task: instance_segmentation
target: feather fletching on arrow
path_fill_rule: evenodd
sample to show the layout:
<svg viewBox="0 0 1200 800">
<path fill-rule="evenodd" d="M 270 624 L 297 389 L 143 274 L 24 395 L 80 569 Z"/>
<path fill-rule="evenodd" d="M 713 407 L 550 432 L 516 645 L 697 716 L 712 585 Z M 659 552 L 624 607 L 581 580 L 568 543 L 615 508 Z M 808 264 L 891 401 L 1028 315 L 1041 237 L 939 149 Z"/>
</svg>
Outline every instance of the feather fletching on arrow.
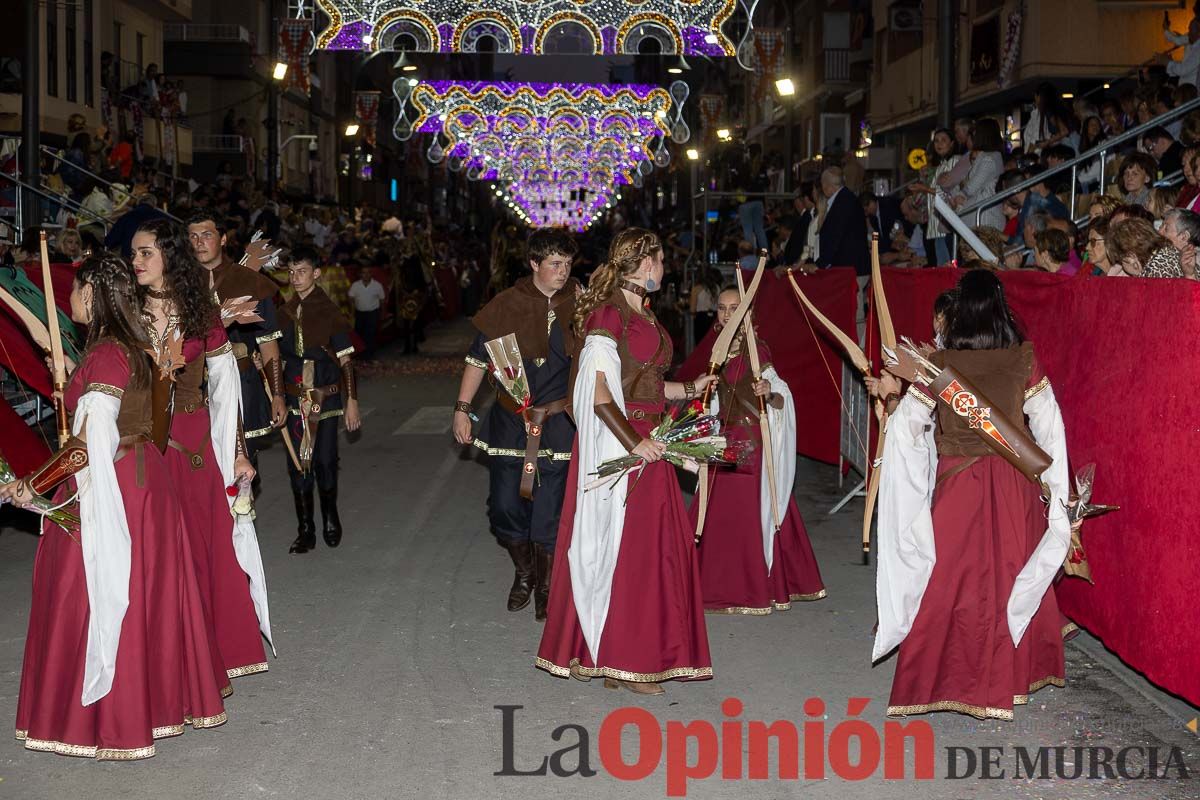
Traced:
<svg viewBox="0 0 1200 800">
<path fill-rule="evenodd" d="M 257 314 L 255 310 L 258 302 L 251 296 L 247 295 L 235 298 L 229 298 L 221 304 L 220 315 L 223 322 L 227 320 L 240 324 L 250 324 L 263 321 L 262 317 Z"/>
<path fill-rule="evenodd" d="M 260 230 L 255 232 L 247 246 L 241 264 L 259 272 L 277 269 L 282 248 L 272 247 L 270 240 L 263 237 L 263 232 Z"/>
</svg>

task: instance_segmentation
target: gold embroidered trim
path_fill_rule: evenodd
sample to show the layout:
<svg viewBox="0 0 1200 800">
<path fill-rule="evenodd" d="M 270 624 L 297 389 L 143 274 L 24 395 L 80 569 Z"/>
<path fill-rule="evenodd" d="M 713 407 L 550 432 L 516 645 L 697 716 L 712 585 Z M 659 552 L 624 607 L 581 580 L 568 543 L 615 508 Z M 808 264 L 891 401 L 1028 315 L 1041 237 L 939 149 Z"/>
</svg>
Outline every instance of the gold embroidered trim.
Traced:
<svg viewBox="0 0 1200 800">
<path fill-rule="evenodd" d="M 619 670 L 608 667 L 583 667 L 578 659 L 572 659 L 568 667 L 565 668 L 539 657 L 535 661 L 536 666 L 560 677 L 570 677 L 573 668 L 579 675 L 590 677 L 600 677 L 633 682 L 658 682 L 680 678 L 702 678 L 713 677 L 712 667 L 678 667 L 656 673 L 642 673 Z"/>
<path fill-rule="evenodd" d="M 33 739 L 28 738 L 27 731 L 16 731 L 16 738 L 24 743 L 25 749 L 36 752 L 47 752 L 65 756 L 91 758 L 99 760 L 139 760 L 155 756 L 155 745 L 133 749 L 98 748 L 94 746 L 74 745 L 56 741 Z"/>
<path fill-rule="evenodd" d="M 936 409 L 936 401 L 915 387 L 910 385 L 906 393 L 908 396 L 912 397 L 930 410 Z"/>
<path fill-rule="evenodd" d="M 228 353 L 232 353 L 232 344 L 228 341 L 211 351 L 205 353 L 206 357 L 211 358 L 219 356 Z"/>
<path fill-rule="evenodd" d="M 981 719 L 1013 720 L 1013 711 L 1009 709 L 972 705 L 956 701 L 945 700 L 932 703 L 907 706 L 887 706 L 887 716 L 904 716 L 942 711 L 951 711 L 965 714 Z M 1065 679 L 1055 676 L 1049 676 L 1031 684 L 1027 694 L 1013 696 L 1013 706 L 1027 704 L 1029 696 L 1048 685 L 1053 685 L 1061 688 L 1065 686 Z"/>
<path fill-rule="evenodd" d="M 1043 377 L 1039 382 L 1025 391 L 1024 398 L 1027 401 L 1041 392 L 1050 386 L 1049 377 Z"/>
<path fill-rule="evenodd" d="M 231 679 L 248 675 L 260 673 L 268 671 L 268 662 L 259 663 L 248 665 L 227 670 L 227 676 Z M 232 693 L 232 685 L 229 688 Z"/>
<path fill-rule="evenodd" d="M 123 397 L 123 389 L 117 386 L 105 383 L 88 383 L 85 389 L 85 393 L 95 391 L 120 399 Z"/>
<path fill-rule="evenodd" d="M 152 738 L 156 739 L 172 737 L 182 735 L 185 730 L 185 726 L 183 724 L 159 727 L 152 730 Z"/>
<path fill-rule="evenodd" d="M 492 447 L 486 442 L 476 438 L 471 444 L 490 456 L 504 456 L 524 459 L 526 451 L 514 449 Z M 556 461 L 569 461 L 572 455 L 568 452 L 564 453 L 556 452 L 550 449 L 543 449 L 538 451 L 538 457 Z"/>
<path fill-rule="evenodd" d="M 720 615 L 735 615 L 766 616 L 777 610 L 782 611 L 789 610 L 793 602 L 807 602 L 819 600 L 827 596 L 827 591 L 823 589 L 815 593 L 803 594 L 789 594 L 789 602 L 779 602 L 772 600 L 770 607 L 748 607 L 734 606 L 723 608 L 705 609 L 705 614 Z"/>
<path fill-rule="evenodd" d="M 616 336 L 608 330 L 604 329 L 596 329 L 588 332 L 587 336 L 603 336 L 608 338 L 616 342 Z"/>
<path fill-rule="evenodd" d="M 261 344 L 276 340 L 282 337 L 282 331 L 277 330 L 256 338 L 255 341 L 259 344 Z"/>
<path fill-rule="evenodd" d="M 243 436 L 245 439 L 255 438 L 269 434 L 273 431 L 274 427 L 269 425 L 263 428 L 246 431 L 244 431 Z"/>
<path fill-rule="evenodd" d="M 344 409 L 334 409 L 322 412 L 318 416 L 318 421 L 332 418 L 342 416 L 344 415 Z M 288 412 L 293 416 L 301 416 L 299 409 L 291 408 Z"/>
<path fill-rule="evenodd" d="M 464 358 L 465 363 L 488 372 L 489 368 L 488 363 L 469 355 Z"/>
<path fill-rule="evenodd" d="M 227 684 L 221 691 L 221 695 L 222 699 L 226 699 L 232 695 L 234 690 L 232 684 Z"/>
<path fill-rule="evenodd" d="M 1079 626 L 1072 622 L 1062 627 L 1060 634 L 1064 639 L 1070 634 L 1079 630 Z"/>
<path fill-rule="evenodd" d="M 335 354 L 337 358 L 349 355 L 351 356 L 355 353 L 355 349 L 353 345 L 336 352 Z"/>
<path fill-rule="evenodd" d="M 209 717 L 185 717 L 185 723 L 190 725 L 195 729 L 209 728 L 219 726 L 227 722 L 227 716 L 226 712 L 221 712 L 220 714 Z"/>
</svg>

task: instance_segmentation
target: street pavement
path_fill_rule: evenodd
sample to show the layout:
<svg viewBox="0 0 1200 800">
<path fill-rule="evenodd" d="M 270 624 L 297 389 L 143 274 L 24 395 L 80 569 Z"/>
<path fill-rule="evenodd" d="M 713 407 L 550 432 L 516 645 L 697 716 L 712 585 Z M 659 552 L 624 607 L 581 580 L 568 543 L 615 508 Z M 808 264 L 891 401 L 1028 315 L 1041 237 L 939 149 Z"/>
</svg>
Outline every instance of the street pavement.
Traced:
<svg viewBox="0 0 1200 800">
<path fill-rule="evenodd" d="M 859 563 L 860 499 L 833 517 L 826 513 L 842 495 L 835 468 L 802 460 L 795 490 L 828 588 L 829 598 L 764 617 L 708 616 L 715 677 L 710 682 L 668 683 L 666 696 L 645 698 L 590 683 L 555 678 L 532 666 L 541 631 L 531 608 L 511 614 L 503 606 L 512 573 L 506 555 L 488 534 L 485 517 L 487 472 L 473 455 L 454 445 L 447 430 L 457 385 L 453 356 L 466 348 L 462 324 L 432 331 L 418 374 L 400 374 L 396 355 L 360 384 L 365 417 L 362 437 L 342 444 L 341 512 L 347 533 L 341 548 L 292 557 L 286 551 L 296 529 L 281 446 L 264 453 L 258 527 L 279 654 L 266 674 L 235 679 L 227 725 L 159 742 L 157 757 L 140 763 L 105 763 L 27 752 L 15 740 L 0 748 L 0 799 L 76 798 L 286 798 L 300 800 L 375 798 L 662 798 L 680 790 L 683 765 L 703 762 L 696 740 L 681 749 L 681 724 L 708 720 L 723 739 L 714 775 L 681 784 L 689 798 L 946 798 L 1200 798 L 1200 778 L 1158 780 L 1088 777 L 1091 748 L 1157 748 L 1160 774 L 1174 746 L 1188 771 L 1200 769 L 1196 735 L 1184 726 L 1193 710 L 1167 698 L 1091 644 L 1069 643 L 1067 688 L 1044 688 L 1008 722 L 982 722 L 950 713 L 921 717 L 933 734 L 933 779 L 915 780 L 911 740 L 901 779 L 887 779 L 883 763 L 872 769 L 870 740 L 886 736 L 884 715 L 894 662 L 870 665 L 875 570 Z M 0 722 L 14 720 L 36 537 L 15 527 L 11 509 L 0 518 L 0 707 Z M 748 728 L 751 721 L 789 720 L 826 755 L 824 778 L 805 778 L 781 781 L 774 745 L 769 751 L 769 780 L 749 779 Z M 536 771 L 546 755 L 576 745 L 583 734 L 590 776 L 500 775 L 509 749 L 512 771 Z M 1015 777 L 1020 748 L 1063 747 L 1062 772 L 1083 771 L 1078 779 L 1058 778 L 1052 750 L 1046 778 Z M 602 723 L 611 711 L 631 707 L 625 716 L 647 727 L 626 726 L 620 745 L 602 745 Z M 865 733 L 868 764 L 860 781 L 846 777 L 863 756 L 854 736 L 845 759 L 845 732 Z M 948 778 L 950 747 L 961 774 L 970 748 L 976 762 L 972 777 Z M 578 771 L 580 747 L 552 762 L 561 771 Z M 866 698 L 853 709 L 867 725 L 845 727 L 850 698 Z M 984 746 L 1004 749 L 991 752 L 993 779 L 981 779 Z M 618 750 L 638 780 L 619 780 Z M 742 701 L 740 717 L 721 712 L 727 697 Z M 496 706 L 510 706 L 512 736 L 505 747 L 504 713 Z M 806 700 L 823 700 L 825 714 L 806 714 Z M 1125 770 L 1134 774 L 1147 760 L 1134 753 Z M 655 729 L 662 734 L 661 758 L 654 755 Z"/>
</svg>

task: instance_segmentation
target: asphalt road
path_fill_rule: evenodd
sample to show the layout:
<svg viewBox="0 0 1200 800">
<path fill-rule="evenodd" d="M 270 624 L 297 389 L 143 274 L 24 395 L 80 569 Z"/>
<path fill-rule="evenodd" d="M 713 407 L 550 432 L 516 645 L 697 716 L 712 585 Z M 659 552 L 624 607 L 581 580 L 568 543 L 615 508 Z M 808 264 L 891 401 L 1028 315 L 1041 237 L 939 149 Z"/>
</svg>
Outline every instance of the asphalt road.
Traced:
<svg viewBox="0 0 1200 800">
<path fill-rule="evenodd" d="M 279 653 L 266 674 L 236 679 L 227 725 L 160 742 L 157 757 L 140 763 L 101 763 L 24 751 L 16 740 L 0 748 L 0 798 L 119 798 L 127 800 L 174 798 L 455 798 L 661 798 L 679 787 L 684 764 L 703 762 L 696 740 L 681 749 L 682 724 L 708 720 L 723 739 L 713 776 L 681 784 L 691 798 L 1101 798 L 1200 798 L 1200 778 L 1159 780 L 1089 777 L 1089 748 L 1157 747 L 1160 773 L 1173 745 L 1189 772 L 1200 768 L 1196 737 L 1147 685 L 1090 649 L 1068 645 L 1068 686 L 1043 690 L 1009 722 L 982 722 L 951 714 L 931 715 L 933 779 L 915 780 L 911 742 L 903 780 L 886 778 L 882 764 L 859 780 L 848 779 L 839 744 L 850 698 L 867 698 L 857 732 L 882 737 L 892 663 L 870 666 L 874 570 L 858 564 L 859 500 L 832 518 L 825 513 L 841 495 L 833 467 L 802 462 L 796 489 L 830 597 L 766 617 L 708 617 L 715 674 L 713 681 L 669 685 L 664 697 L 640 698 L 590 683 L 557 679 L 532 667 L 541 629 L 529 608 L 513 615 L 503 608 L 511 573 L 506 556 L 486 531 L 486 469 L 451 443 L 447 430 L 457 379 L 449 374 L 395 375 L 393 366 L 363 381 L 364 435 L 353 445 L 343 442 L 341 508 L 347 536 L 340 549 L 288 556 L 295 525 L 280 446 L 265 453 L 258 523 Z M 0 720 L 14 720 L 36 536 L 14 529 L 8 511 L 0 547 Z M 767 763 L 771 780 L 749 779 L 748 723 L 789 720 L 826 754 L 825 777 L 780 781 L 774 746 Z M 1063 747 L 1062 769 L 1068 775 L 1080 764 L 1080 779 L 1055 778 L 1054 752 L 1048 753 L 1049 778 L 1014 777 L 1020 748 Z M 504 716 L 497 706 L 512 706 L 511 771 L 536 771 L 546 755 L 570 748 L 551 764 L 561 771 L 578 772 L 582 748 L 593 776 L 504 775 Z M 641 752 L 631 725 L 617 748 L 602 725 L 609 712 L 629 706 L 647 711 L 624 714 L 646 724 Z M 949 779 L 948 748 L 971 748 L 977 763 L 972 777 Z M 463 346 L 462 329 L 435 331 L 427 348 L 447 356 Z M 982 747 L 994 747 L 992 772 L 1005 777 L 982 780 Z M 741 717 L 725 716 L 720 704 L 732 696 L 745 706 Z M 630 768 L 637 780 L 619 780 L 618 750 Z M 450 365 L 448 359 L 421 361 L 426 374 Z M 806 714 L 810 697 L 824 701 L 825 715 Z M 859 764 L 858 739 L 851 739 L 849 765 Z M 1146 758 L 1134 754 L 1126 772 L 1136 772 Z M 824 724 L 824 731 L 801 728 L 804 722 Z M 960 771 L 968 759 L 957 750 Z"/>
</svg>

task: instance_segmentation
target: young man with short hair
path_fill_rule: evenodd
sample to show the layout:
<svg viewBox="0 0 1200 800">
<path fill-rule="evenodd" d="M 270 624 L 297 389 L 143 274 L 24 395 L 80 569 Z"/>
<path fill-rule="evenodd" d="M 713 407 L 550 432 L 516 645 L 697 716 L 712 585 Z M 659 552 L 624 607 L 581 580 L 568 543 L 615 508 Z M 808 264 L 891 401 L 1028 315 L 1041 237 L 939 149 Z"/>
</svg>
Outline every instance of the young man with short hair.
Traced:
<svg viewBox="0 0 1200 800">
<path fill-rule="evenodd" d="M 298 535 L 288 552 L 301 554 L 316 548 L 313 497 L 314 482 L 319 491 L 325 543 L 332 548 L 339 546 L 343 534 L 337 506 L 338 456 L 338 417 L 344 416 L 347 431 L 357 431 L 361 425 L 349 323 L 327 293 L 316 284 L 321 274 L 319 253 L 311 247 L 300 247 L 293 249 L 288 260 L 289 281 L 295 293 L 280 309 L 280 351 L 284 362 L 283 375 L 289 413 L 287 430 L 292 445 L 287 463 L 298 519 Z"/>
<path fill-rule="evenodd" d="M 460 444 L 472 443 L 489 456 L 490 486 L 488 513 L 491 531 L 508 552 L 516 570 L 507 603 L 508 611 L 519 611 L 535 598 L 535 620 L 545 620 L 553 557 L 575 429 L 566 411 L 569 403 L 569 380 L 574 341 L 571 329 L 579 283 L 569 275 L 579 247 L 564 229 L 540 229 L 530 235 L 525 252 L 532 273 L 493 298 L 471 321 L 479 332 L 467 356 L 453 419 L 454 436 Z M 522 410 L 492 376 L 485 343 L 510 334 L 516 335 L 531 398 L 531 407 Z M 473 438 L 471 423 L 475 418 L 471 403 L 486 375 L 496 390 L 496 400 Z"/>
</svg>

